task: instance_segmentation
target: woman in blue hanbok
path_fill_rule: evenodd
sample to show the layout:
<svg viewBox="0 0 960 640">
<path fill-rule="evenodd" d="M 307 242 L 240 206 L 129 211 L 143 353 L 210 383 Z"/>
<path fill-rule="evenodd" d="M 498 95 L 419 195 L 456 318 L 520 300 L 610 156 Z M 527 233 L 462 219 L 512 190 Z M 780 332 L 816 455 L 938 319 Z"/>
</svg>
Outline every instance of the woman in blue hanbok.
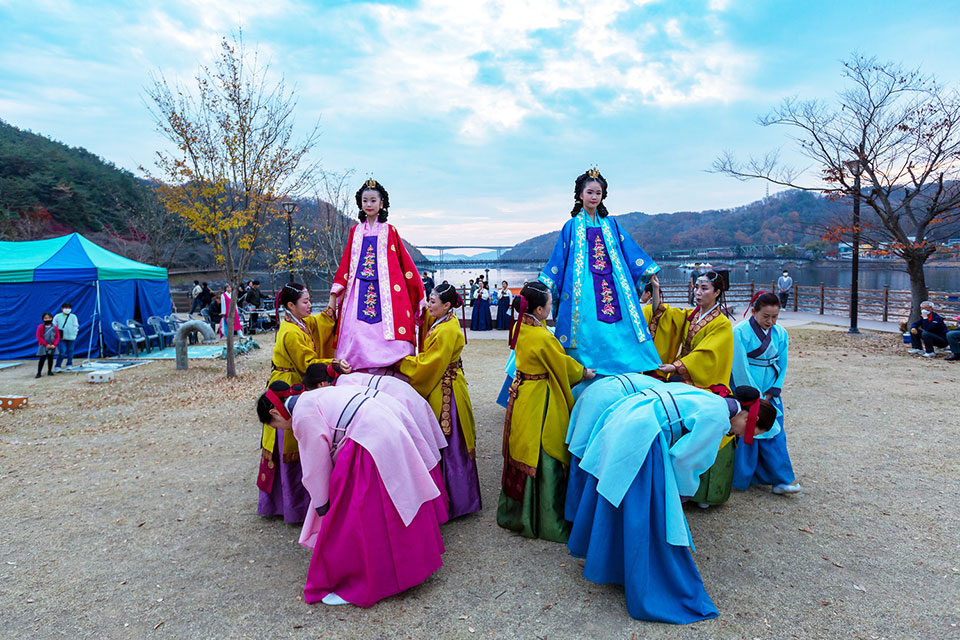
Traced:
<svg viewBox="0 0 960 640">
<path fill-rule="evenodd" d="M 633 618 L 682 624 L 715 617 L 719 614 L 706 592 L 690 552 L 694 548 L 681 501 L 697 492 L 700 475 L 713 464 L 722 438 L 730 432 L 752 440 L 753 431 L 762 432 L 775 422 L 776 410 L 752 388 L 737 389 L 739 401 L 680 383 L 667 383 L 651 379 L 647 388 L 619 400 L 601 415 L 597 424 L 579 420 L 567 437 L 570 442 L 581 442 L 580 425 L 589 431 L 578 466 L 587 475 L 573 519 L 568 545 L 572 555 L 585 559 L 584 578 L 600 584 L 614 583 L 624 585 L 627 609 Z"/>
<path fill-rule="evenodd" d="M 787 368 L 788 334 L 784 328 L 776 324 L 780 309 L 780 300 L 774 293 L 761 293 L 753 300 L 751 319 L 734 327 L 734 354 L 730 386 L 745 385 L 756 387 L 777 410 L 777 423 L 764 438 L 759 438 L 750 445 L 740 441 L 735 449 L 733 487 L 746 491 L 751 484 L 772 485 L 774 494 L 788 494 L 801 492 L 801 486 L 795 482 L 795 475 L 787 449 L 785 432 L 783 431 L 784 413 L 781 392 Z"/>
<path fill-rule="evenodd" d="M 598 376 L 656 370 L 661 363 L 642 313 L 637 290 L 643 288 L 644 280 L 659 271 L 659 267 L 608 214 L 602 200 L 607 196 L 607 182 L 595 168 L 577 177 L 574 190 L 575 203 L 570 220 L 565 223 L 550 258 L 538 278 L 551 289 L 556 306 L 556 335 L 566 352 L 586 367 L 596 369 Z"/>
<path fill-rule="evenodd" d="M 472 331 L 487 331 L 492 329 L 490 297 L 490 292 L 487 283 L 483 282 L 478 289 L 476 302 L 472 310 L 471 327 Z"/>
<path fill-rule="evenodd" d="M 502 286 L 497 295 L 497 315 L 495 328 L 499 330 L 510 330 L 510 306 L 512 299 L 511 293 L 508 287 L 508 283 L 504 280 L 501 284 Z"/>
</svg>

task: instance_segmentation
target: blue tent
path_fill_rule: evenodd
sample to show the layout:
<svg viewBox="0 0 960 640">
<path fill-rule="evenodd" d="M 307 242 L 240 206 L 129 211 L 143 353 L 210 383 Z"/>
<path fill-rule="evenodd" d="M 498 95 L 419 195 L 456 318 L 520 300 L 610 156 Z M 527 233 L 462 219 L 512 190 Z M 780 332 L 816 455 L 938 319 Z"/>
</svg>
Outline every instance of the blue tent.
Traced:
<svg viewBox="0 0 960 640">
<path fill-rule="evenodd" d="M 0 360 L 35 356 L 37 351 L 36 330 L 44 312 L 58 314 L 62 303 L 69 302 L 80 323 L 80 331 L 75 346 L 75 355 L 93 357 L 117 354 L 118 342 L 111 325 L 114 320 L 123 323 L 132 318 L 145 322 L 149 316 L 167 316 L 172 309 L 167 270 L 128 259 L 109 251 L 75 233 L 70 235 L 44 240 L 20 242 L 0 242 Z"/>
</svg>

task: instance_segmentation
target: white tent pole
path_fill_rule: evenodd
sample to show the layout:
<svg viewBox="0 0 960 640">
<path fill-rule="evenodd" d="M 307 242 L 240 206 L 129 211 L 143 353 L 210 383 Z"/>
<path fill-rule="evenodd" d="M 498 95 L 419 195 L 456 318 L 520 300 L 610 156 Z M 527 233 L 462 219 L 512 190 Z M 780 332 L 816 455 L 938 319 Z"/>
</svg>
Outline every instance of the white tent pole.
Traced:
<svg viewBox="0 0 960 640">
<path fill-rule="evenodd" d="M 95 331 L 97 332 L 100 351 L 100 357 L 103 357 L 103 350 L 102 327 L 100 321 L 100 292 L 99 279 L 96 280 L 96 298 L 95 307 L 93 313 L 90 337 L 88 341 L 88 351 L 87 358 L 81 363 L 85 365 L 90 362 L 91 358 L 92 345 Z"/>
</svg>

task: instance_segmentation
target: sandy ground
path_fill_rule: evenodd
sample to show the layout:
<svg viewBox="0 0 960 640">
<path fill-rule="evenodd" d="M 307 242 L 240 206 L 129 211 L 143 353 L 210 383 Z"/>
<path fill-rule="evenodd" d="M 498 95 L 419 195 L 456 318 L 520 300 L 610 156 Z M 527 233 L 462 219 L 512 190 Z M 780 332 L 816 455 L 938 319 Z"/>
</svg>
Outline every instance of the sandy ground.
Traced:
<svg viewBox="0 0 960 640">
<path fill-rule="evenodd" d="M 503 410 L 494 403 L 507 350 L 502 341 L 472 341 L 463 357 L 477 416 L 483 511 L 444 526 L 444 566 L 423 585 L 366 609 L 303 604 L 301 592 L 310 553 L 297 545 L 298 527 L 255 515 L 259 428 L 251 404 L 266 379 L 272 336 L 258 337 L 266 348 L 239 360 L 240 379 L 226 381 L 220 361 L 193 361 L 188 372 L 174 372 L 174 362 L 156 362 L 119 373 L 112 385 L 92 385 L 76 374 L 33 380 L 33 363 L 0 372 L 1 392 L 30 394 L 30 408 L 0 416 L 0 637 L 219 638 L 846 638 L 960 638 L 960 431 L 960 364 L 911 357 L 888 336 L 791 329 L 791 368 L 784 391 L 791 454 L 805 493 L 783 498 L 760 489 L 737 493 L 722 508 L 687 510 L 702 578 L 721 615 L 716 620 L 680 627 L 635 621 L 627 615 L 621 588 L 588 583 L 563 545 L 521 538 L 495 526 Z"/>
</svg>

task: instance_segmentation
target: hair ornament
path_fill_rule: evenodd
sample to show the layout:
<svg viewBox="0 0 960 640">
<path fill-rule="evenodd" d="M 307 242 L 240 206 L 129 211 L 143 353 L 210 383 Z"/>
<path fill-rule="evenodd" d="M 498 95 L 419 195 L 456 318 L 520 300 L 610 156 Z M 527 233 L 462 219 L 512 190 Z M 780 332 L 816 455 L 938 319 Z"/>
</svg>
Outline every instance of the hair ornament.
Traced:
<svg viewBox="0 0 960 640">
<path fill-rule="evenodd" d="M 587 171 L 587 176 L 592 179 L 596 179 L 600 177 L 600 173 L 597 167 L 595 166 L 593 167 Z"/>
<path fill-rule="evenodd" d="M 370 188 L 374 189 L 378 186 L 376 180 L 371 177 L 365 182 L 364 186 Z"/>
<path fill-rule="evenodd" d="M 762 295 L 766 293 L 766 291 L 760 290 L 752 297 L 748 303 L 744 312 L 743 317 L 746 318 L 748 312 L 752 309 L 753 305 L 758 298 Z"/>
</svg>

